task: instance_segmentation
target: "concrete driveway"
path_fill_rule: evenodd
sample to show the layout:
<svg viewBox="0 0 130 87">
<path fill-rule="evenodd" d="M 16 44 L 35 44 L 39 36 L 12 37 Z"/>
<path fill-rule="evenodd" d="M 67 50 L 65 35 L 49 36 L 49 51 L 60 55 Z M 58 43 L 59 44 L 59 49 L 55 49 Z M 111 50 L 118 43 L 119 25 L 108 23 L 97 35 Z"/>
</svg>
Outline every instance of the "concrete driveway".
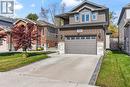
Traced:
<svg viewBox="0 0 130 87">
<path fill-rule="evenodd" d="M 97 64 L 100 58 L 100 56 L 94 55 L 73 54 L 63 55 L 52 54 L 48 56 L 52 57 L 47 59 L 36 63 L 23 67 L 22 68 L 11 71 L 5 73 L 1 73 L 0 76 L 0 85 L 2 85 L 2 87 L 90 87 L 88 84 L 94 71 Z"/>
</svg>

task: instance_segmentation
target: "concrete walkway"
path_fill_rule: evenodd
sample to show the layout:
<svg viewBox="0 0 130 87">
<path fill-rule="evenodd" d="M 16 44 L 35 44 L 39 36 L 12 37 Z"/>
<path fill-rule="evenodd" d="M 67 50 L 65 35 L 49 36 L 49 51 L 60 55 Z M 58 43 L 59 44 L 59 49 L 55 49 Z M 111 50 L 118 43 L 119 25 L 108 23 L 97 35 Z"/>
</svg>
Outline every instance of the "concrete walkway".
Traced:
<svg viewBox="0 0 130 87">
<path fill-rule="evenodd" d="M 22 68 L 11 71 L 4 73 L 0 73 L 0 85 L 3 87 L 93 87 L 88 85 L 88 84 L 94 71 L 99 59 L 100 59 L 100 56 L 92 55 L 82 55 L 77 54 L 63 55 L 52 54 L 48 56 L 52 57 L 47 59 L 36 63 L 23 67 Z"/>
</svg>

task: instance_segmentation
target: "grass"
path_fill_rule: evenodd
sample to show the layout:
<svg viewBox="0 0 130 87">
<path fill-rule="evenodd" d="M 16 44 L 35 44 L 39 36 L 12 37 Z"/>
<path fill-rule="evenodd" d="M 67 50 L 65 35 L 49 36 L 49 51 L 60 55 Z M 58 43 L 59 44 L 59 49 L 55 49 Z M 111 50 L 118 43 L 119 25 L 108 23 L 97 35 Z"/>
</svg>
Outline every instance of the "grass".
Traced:
<svg viewBox="0 0 130 87">
<path fill-rule="evenodd" d="M 30 64 L 34 62 L 39 61 L 43 59 L 48 58 L 47 54 L 46 53 L 38 52 L 32 52 L 28 53 L 29 57 L 28 58 L 24 58 L 22 57 L 22 53 L 1 53 L 0 56 L 0 72 L 10 71 L 10 70 L 22 67 L 23 66 Z"/>
<path fill-rule="evenodd" d="M 98 77 L 96 84 L 97 86 L 106 87 L 130 87 L 130 57 L 128 55 L 121 53 L 123 52 L 115 51 L 109 51 L 104 58 L 103 61 L 101 68 L 101 70 Z"/>
</svg>

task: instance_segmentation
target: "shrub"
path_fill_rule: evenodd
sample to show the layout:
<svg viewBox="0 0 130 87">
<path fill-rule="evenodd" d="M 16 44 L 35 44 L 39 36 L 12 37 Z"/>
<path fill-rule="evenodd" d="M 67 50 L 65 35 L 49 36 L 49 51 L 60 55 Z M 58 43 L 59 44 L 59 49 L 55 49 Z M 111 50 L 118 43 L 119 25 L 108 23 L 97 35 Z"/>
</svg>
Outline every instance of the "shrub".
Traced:
<svg viewBox="0 0 130 87">
<path fill-rule="evenodd" d="M 43 49 L 45 48 L 41 47 L 36 50 L 40 51 L 45 50 Z"/>
</svg>

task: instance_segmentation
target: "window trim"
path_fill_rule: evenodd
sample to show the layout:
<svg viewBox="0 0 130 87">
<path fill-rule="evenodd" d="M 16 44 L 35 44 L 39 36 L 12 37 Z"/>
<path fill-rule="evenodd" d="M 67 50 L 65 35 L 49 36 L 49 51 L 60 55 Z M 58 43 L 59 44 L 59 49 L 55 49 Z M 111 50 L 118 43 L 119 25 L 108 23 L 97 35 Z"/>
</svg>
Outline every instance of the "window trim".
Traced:
<svg viewBox="0 0 130 87">
<path fill-rule="evenodd" d="M 84 23 L 86 22 L 86 18 L 84 13 L 82 13 L 81 16 L 81 22 Z M 84 22 L 83 19 L 83 14 L 84 16 Z"/>
<path fill-rule="evenodd" d="M 96 21 L 97 19 L 97 13 L 95 12 L 93 13 L 92 14 L 92 21 Z M 93 16 L 95 15 L 95 20 Z"/>
<path fill-rule="evenodd" d="M 85 23 L 86 23 L 90 22 L 91 18 L 91 12 L 84 12 L 79 14 L 81 15 L 80 18 L 81 16 L 81 23 Z M 87 21 L 86 22 L 86 17 L 88 14 L 89 16 L 89 20 Z M 85 17 L 84 21 L 85 20 L 84 22 L 82 20 L 82 15 L 84 15 Z"/>
<path fill-rule="evenodd" d="M 75 18 L 75 22 L 79 22 L 80 18 L 80 15 L 79 14 L 75 14 L 74 16 Z M 78 16 L 78 21 L 77 19 Z"/>
</svg>

